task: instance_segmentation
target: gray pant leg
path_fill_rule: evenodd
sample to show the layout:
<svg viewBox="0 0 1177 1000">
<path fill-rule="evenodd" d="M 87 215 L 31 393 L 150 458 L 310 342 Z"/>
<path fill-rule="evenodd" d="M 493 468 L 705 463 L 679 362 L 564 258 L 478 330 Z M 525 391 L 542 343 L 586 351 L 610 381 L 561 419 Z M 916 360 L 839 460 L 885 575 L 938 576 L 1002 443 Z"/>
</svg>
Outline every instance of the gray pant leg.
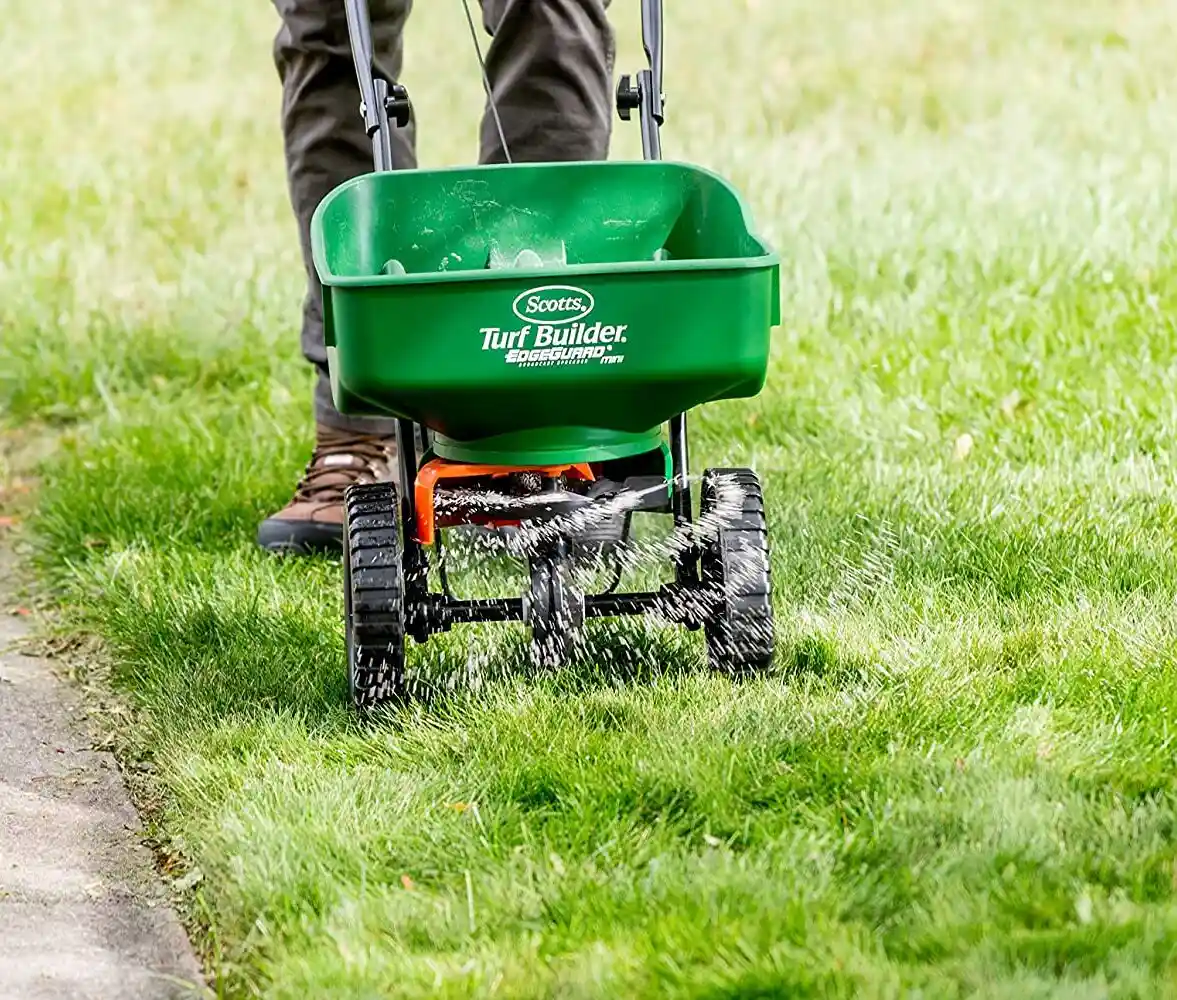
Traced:
<svg viewBox="0 0 1177 1000">
<path fill-rule="evenodd" d="M 312 262 L 309 235 L 311 217 L 322 198 L 342 182 L 373 169 L 372 145 L 364 131 L 343 0 L 272 0 L 283 20 L 274 41 L 273 54 L 283 90 L 281 120 L 284 137 L 289 194 L 297 221 L 307 279 L 307 293 L 304 301 L 301 346 L 304 357 L 319 369 L 313 396 L 315 420 L 335 427 L 371 433 L 393 433 L 393 420 L 346 417 L 335 411 L 327 373 L 321 304 L 322 289 Z M 399 79 L 403 62 L 403 33 L 413 0 L 369 0 L 374 54 L 379 68 L 391 80 Z M 416 167 L 414 125 L 393 131 L 393 159 L 398 169 Z"/>
<path fill-rule="evenodd" d="M 616 44 L 607 13 L 611 0 L 482 0 L 484 26 L 493 39 L 485 54 L 488 75 L 510 154 L 517 163 L 607 159 L 614 109 L 612 84 Z M 496 163 L 505 161 L 497 126 L 488 108 L 483 117 L 481 132 L 481 163 Z"/>
<path fill-rule="evenodd" d="M 606 14 L 610 0 L 482 0 L 484 26 L 493 39 L 485 52 L 488 75 L 513 160 L 520 161 L 605 160 L 611 135 L 614 38 Z M 322 290 L 310 256 L 309 224 L 317 203 L 339 183 L 372 169 L 371 143 L 364 134 L 342 0 L 273 0 L 284 21 L 275 40 L 274 56 L 284 90 L 282 118 L 291 201 L 297 218 L 308 281 L 302 332 L 302 353 L 319 371 L 314 398 L 316 419 L 333 427 L 392 434 L 393 421 L 341 416 L 333 406 L 327 373 L 321 306 Z M 374 49 L 379 67 L 390 80 L 399 80 L 403 61 L 403 31 L 413 0 L 369 0 Z M 481 128 L 481 163 L 502 162 L 504 158 L 495 122 L 487 110 Z M 396 168 L 416 167 L 413 125 L 406 129 L 393 129 L 393 155 Z"/>
</svg>

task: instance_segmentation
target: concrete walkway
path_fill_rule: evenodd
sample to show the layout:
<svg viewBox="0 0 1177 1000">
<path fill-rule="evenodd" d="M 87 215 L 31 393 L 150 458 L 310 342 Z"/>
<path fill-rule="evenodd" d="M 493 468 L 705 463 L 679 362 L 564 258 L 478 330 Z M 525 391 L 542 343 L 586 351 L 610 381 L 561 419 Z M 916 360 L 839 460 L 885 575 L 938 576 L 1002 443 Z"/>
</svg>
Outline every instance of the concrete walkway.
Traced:
<svg viewBox="0 0 1177 1000">
<path fill-rule="evenodd" d="M 140 825 L 112 754 L 93 750 L 80 720 L 80 700 L 74 687 L 54 676 L 48 663 L 11 648 L 27 634 L 26 619 L 12 614 L 12 557 L 0 550 L 0 1000 L 156 1000 L 207 996 L 200 986 L 200 970 L 181 925 L 169 905 L 150 851 L 139 842 Z"/>
</svg>

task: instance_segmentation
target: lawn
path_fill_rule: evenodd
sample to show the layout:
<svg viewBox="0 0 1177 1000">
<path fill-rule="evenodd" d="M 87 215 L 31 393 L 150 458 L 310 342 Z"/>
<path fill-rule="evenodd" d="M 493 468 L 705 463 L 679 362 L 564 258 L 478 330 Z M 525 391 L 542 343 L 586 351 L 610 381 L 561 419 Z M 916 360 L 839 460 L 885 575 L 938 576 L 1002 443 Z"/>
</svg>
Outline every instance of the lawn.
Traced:
<svg viewBox="0 0 1177 1000">
<path fill-rule="evenodd" d="M 695 465 L 752 465 L 760 471 L 771 511 L 779 655 L 772 675 L 741 685 L 707 673 L 698 636 L 633 625 L 603 633 L 597 660 L 548 676 L 520 669 L 518 628 L 471 629 L 411 654 L 414 666 L 441 679 L 443 695 L 364 726 L 347 709 L 338 565 L 274 560 L 253 549 L 256 521 L 285 502 L 310 446 L 310 380 L 296 345 L 302 271 L 283 175 L 271 4 L 159 0 L 11 0 L 0 23 L 0 419 L 6 435 L 46 447 L 30 522 L 39 577 L 70 631 L 95 635 L 119 710 L 107 714 L 213 977 L 228 997 L 1161 997 L 1177 993 L 1177 790 L 1171 717 L 1177 714 L 1176 255 L 1176 4 L 1170 0 L 735 0 L 668 3 L 666 155 L 716 168 L 745 192 L 759 228 L 783 255 L 783 313 L 766 390 L 757 400 L 717 404 L 692 418 Z M 405 79 L 419 106 L 423 163 L 462 163 L 474 157 L 481 88 L 457 2 L 416 5 Z M 617 3 L 623 72 L 638 67 L 637 3 Z M 615 156 L 639 155 L 638 126 L 618 125 Z"/>
</svg>

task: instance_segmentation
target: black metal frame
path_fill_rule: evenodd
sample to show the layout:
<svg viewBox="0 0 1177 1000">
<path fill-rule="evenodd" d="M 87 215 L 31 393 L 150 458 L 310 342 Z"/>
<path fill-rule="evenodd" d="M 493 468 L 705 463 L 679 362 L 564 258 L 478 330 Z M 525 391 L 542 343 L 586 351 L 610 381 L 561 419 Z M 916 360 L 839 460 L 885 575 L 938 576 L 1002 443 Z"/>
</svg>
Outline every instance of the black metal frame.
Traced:
<svg viewBox="0 0 1177 1000">
<path fill-rule="evenodd" d="M 664 592 L 635 592 L 624 594 L 586 595 L 584 599 L 585 618 L 597 618 L 656 613 L 687 625 L 689 616 Z M 523 617 L 523 602 L 521 598 L 495 598 L 476 600 L 451 599 L 439 601 L 433 612 L 436 624 L 435 631 L 447 629 L 454 624 L 518 621 Z M 430 595 L 436 599 L 441 595 Z"/>
<path fill-rule="evenodd" d="M 430 449 L 429 431 L 406 419 L 396 420 L 399 467 L 400 520 L 403 525 L 406 632 L 420 642 L 454 624 L 524 620 L 526 613 L 523 599 L 462 600 L 429 591 L 426 549 L 417 541 L 414 487 L 418 464 L 418 445 L 423 456 Z M 405 87 L 382 76 L 374 63 L 367 0 L 344 0 L 351 46 L 361 97 L 360 113 L 372 144 L 375 171 L 393 170 L 391 136 L 393 124 L 404 128 L 412 118 L 412 107 Z M 647 66 L 636 74 L 636 84 L 623 75 L 615 93 L 618 115 L 628 122 L 634 109 L 639 111 L 644 160 L 661 160 L 660 129 L 664 121 L 662 0 L 641 0 L 642 33 Z M 685 545 L 675 557 L 675 584 L 660 592 L 584 595 L 583 617 L 592 618 L 659 613 L 692 629 L 700 628 L 707 614 L 706 600 L 683 601 L 671 599 L 684 588 L 697 589 L 699 582 L 699 553 L 696 545 Z M 670 504 L 676 530 L 692 524 L 692 499 L 689 481 L 689 453 L 686 414 L 678 414 L 669 420 L 669 447 L 672 469 Z M 562 549 L 551 556 L 558 561 L 565 557 Z"/>
</svg>

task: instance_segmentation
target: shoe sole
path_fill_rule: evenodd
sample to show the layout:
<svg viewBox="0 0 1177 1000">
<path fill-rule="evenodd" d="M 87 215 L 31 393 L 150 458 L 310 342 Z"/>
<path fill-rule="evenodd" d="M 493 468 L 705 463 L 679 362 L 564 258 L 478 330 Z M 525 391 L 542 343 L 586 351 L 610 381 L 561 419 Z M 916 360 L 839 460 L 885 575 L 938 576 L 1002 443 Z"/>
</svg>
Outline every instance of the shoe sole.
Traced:
<svg viewBox="0 0 1177 1000">
<path fill-rule="evenodd" d="M 299 522 L 276 519 L 267 519 L 260 524 L 257 536 L 257 544 L 263 549 L 273 554 L 306 556 L 321 555 L 342 555 L 342 527 L 317 523 Z"/>
</svg>

